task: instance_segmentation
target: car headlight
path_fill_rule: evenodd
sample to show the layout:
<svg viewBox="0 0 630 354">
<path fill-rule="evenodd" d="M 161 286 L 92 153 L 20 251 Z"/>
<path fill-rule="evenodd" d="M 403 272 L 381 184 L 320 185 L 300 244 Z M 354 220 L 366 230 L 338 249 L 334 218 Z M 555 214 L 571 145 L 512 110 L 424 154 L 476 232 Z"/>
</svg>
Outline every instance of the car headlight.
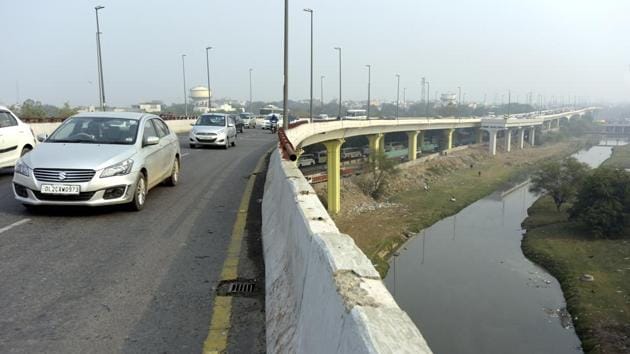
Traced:
<svg viewBox="0 0 630 354">
<path fill-rule="evenodd" d="M 31 168 L 26 165 L 22 160 L 18 160 L 16 163 L 14 168 L 14 172 L 22 175 L 28 177 L 30 176 Z"/>
<path fill-rule="evenodd" d="M 126 160 L 108 167 L 104 169 L 100 176 L 101 178 L 126 175 L 130 173 L 133 165 L 133 159 L 128 159 Z"/>
</svg>

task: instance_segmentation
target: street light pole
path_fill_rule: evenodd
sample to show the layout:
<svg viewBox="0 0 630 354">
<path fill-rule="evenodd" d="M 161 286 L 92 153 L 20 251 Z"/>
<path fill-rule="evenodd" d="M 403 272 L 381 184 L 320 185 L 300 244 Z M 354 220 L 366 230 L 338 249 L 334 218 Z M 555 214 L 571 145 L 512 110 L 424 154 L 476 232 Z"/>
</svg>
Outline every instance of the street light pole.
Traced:
<svg viewBox="0 0 630 354">
<path fill-rule="evenodd" d="M 429 108 L 430 98 L 430 82 L 428 81 L 426 81 L 427 89 L 427 93 L 425 111 L 425 116 L 428 117 Z"/>
<path fill-rule="evenodd" d="M 207 75 L 208 95 L 208 104 L 207 109 L 208 107 L 208 113 L 212 112 L 211 111 L 211 98 L 212 92 L 211 94 L 210 79 L 210 75 L 209 56 L 209 51 L 214 47 L 209 46 L 205 48 L 206 50 L 206 57 L 207 71 Z"/>
<path fill-rule="evenodd" d="M 286 132 L 289 126 L 288 109 L 288 47 L 289 15 L 289 1 L 285 0 L 284 17 L 284 73 L 283 96 L 283 127 Z"/>
<path fill-rule="evenodd" d="M 252 108 L 253 103 L 252 92 L 253 91 L 252 86 L 252 73 L 253 69 L 251 68 L 249 68 L 249 110 L 247 110 L 251 113 L 253 113 Z"/>
<path fill-rule="evenodd" d="M 183 81 L 184 97 L 185 111 L 185 115 L 187 118 L 188 114 L 188 110 L 187 93 L 186 83 L 185 66 L 185 60 L 186 54 L 183 54 L 181 55 L 182 59 L 182 63 Z"/>
<path fill-rule="evenodd" d="M 398 121 L 399 115 L 399 103 L 400 79 L 400 75 L 398 74 L 394 75 L 397 77 L 397 93 L 396 110 L 396 118 Z"/>
<path fill-rule="evenodd" d="M 341 113 L 342 111 L 342 76 L 341 47 L 336 47 L 333 49 L 338 50 L 339 54 L 339 102 L 338 115 L 338 119 L 342 119 Z"/>
<path fill-rule="evenodd" d="M 325 76 L 323 75 L 321 75 L 320 78 L 320 86 L 321 94 L 320 96 L 322 109 L 323 111 L 324 105 L 324 90 L 323 85 Z"/>
<path fill-rule="evenodd" d="M 371 86 L 371 66 L 369 63 L 368 65 L 364 65 L 368 68 L 368 85 L 367 108 L 367 119 L 371 118 L 370 117 L 370 104 L 371 100 L 370 96 Z"/>
<path fill-rule="evenodd" d="M 309 117 L 311 124 L 313 121 L 313 10 L 308 8 L 303 10 L 310 13 L 310 50 L 310 94 Z"/>
<path fill-rule="evenodd" d="M 98 68 L 99 90 L 99 102 L 101 111 L 105 111 L 105 106 L 106 102 L 105 98 L 104 81 L 103 77 L 102 58 L 101 52 L 100 33 L 101 35 L 98 13 L 99 10 L 104 9 L 104 6 L 95 6 L 96 21 L 97 33 L 96 31 L 97 49 L 97 64 Z"/>
</svg>

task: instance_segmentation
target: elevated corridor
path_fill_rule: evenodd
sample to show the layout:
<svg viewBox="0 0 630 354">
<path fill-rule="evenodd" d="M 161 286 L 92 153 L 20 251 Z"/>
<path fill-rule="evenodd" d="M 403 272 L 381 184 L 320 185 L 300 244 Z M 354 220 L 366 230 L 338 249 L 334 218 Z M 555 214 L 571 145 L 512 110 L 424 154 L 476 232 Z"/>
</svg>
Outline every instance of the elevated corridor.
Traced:
<svg viewBox="0 0 630 354">
<path fill-rule="evenodd" d="M 260 130 L 248 129 L 238 137 L 237 146 L 226 151 L 221 149 L 188 149 L 187 135 L 180 136 L 183 160 L 180 185 L 174 187 L 158 186 L 149 192 L 146 208 L 140 212 L 130 212 L 118 207 L 90 209 L 86 208 L 48 208 L 31 214 L 13 199 L 11 187 L 12 169 L 0 170 L 0 280 L 0 352 L 110 353 L 115 352 L 146 352 L 199 353 L 208 334 L 215 286 L 219 278 L 247 178 L 254 169 L 260 157 L 272 147 L 275 136 Z M 237 352 L 252 352 L 255 340 L 264 338 L 263 301 L 246 298 L 251 301 L 246 312 L 259 310 L 258 321 L 246 313 L 236 315 L 251 319 L 252 332 L 237 334 L 241 346 L 232 349 Z"/>
</svg>

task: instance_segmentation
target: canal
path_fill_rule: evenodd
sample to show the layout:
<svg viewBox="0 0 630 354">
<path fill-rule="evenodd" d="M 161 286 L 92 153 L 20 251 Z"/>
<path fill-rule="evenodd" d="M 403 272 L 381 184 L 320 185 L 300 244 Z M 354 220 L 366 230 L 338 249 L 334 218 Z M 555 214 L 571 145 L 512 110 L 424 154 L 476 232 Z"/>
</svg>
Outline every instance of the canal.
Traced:
<svg viewBox="0 0 630 354">
<path fill-rule="evenodd" d="M 390 260 L 390 270 L 384 282 L 402 309 L 406 311 L 418 327 L 434 352 L 438 354 L 477 353 L 581 353 L 580 342 L 573 328 L 571 319 L 565 309 L 565 301 L 557 280 L 542 269 L 525 258 L 520 247 L 523 232 L 520 225 L 527 216 L 527 210 L 538 197 L 529 192 L 527 183 L 508 191 L 499 191 L 472 204 L 455 215 L 444 219 L 422 231 L 406 243 L 397 255 Z M 612 147 L 608 146 L 596 146 L 573 155 L 579 160 L 595 168 L 610 156 Z"/>
</svg>

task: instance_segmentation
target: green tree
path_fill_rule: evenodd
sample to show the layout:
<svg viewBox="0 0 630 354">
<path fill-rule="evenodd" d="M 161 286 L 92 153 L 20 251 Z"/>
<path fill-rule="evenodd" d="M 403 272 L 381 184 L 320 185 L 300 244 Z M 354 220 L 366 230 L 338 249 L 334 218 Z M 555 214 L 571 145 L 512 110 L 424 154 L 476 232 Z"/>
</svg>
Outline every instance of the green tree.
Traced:
<svg viewBox="0 0 630 354">
<path fill-rule="evenodd" d="M 60 109 L 59 110 L 57 116 L 60 118 L 66 118 L 73 115 L 77 113 L 77 109 L 70 106 L 69 102 L 65 102 L 62 108 Z"/>
<path fill-rule="evenodd" d="M 392 159 L 387 159 L 384 153 L 379 151 L 374 156 L 370 156 L 367 166 L 369 173 L 364 174 L 358 181 L 359 187 L 368 195 L 375 199 L 377 199 L 383 195 L 388 178 L 396 173 L 397 171 L 395 167 L 396 163 Z"/>
<path fill-rule="evenodd" d="M 20 112 L 20 116 L 24 118 L 46 118 L 46 112 L 43 107 L 41 102 L 32 99 L 28 99 L 23 102 Z"/>
<path fill-rule="evenodd" d="M 570 218 L 582 222 L 590 227 L 596 237 L 607 237 L 612 235 L 621 233 L 624 228 L 628 213 L 630 213 L 630 176 L 626 171 L 604 167 L 597 169 L 585 179 L 579 188 L 575 202 L 570 210 Z"/>
<path fill-rule="evenodd" d="M 585 164 L 579 162 L 574 158 L 568 158 L 561 161 L 548 162 L 542 165 L 531 177 L 531 182 L 530 191 L 539 194 L 546 194 L 551 196 L 558 211 L 568 201 L 576 195 L 578 187 L 587 174 L 589 167 Z"/>
</svg>

